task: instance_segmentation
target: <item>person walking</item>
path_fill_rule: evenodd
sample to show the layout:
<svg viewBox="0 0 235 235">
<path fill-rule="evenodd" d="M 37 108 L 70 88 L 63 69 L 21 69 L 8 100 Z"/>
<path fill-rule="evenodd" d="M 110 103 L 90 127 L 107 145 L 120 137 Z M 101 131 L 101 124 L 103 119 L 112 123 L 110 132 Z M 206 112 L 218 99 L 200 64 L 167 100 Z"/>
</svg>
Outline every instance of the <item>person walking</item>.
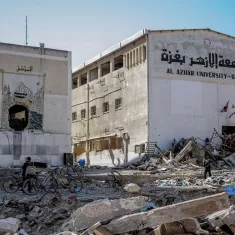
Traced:
<svg viewBox="0 0 235 235">
<path fill-rule="evenodd" d="M 204 159 L 204 179 L 207 179 L 207 172 L 209 175 L 210 178 L 212 176 L 211 171 L 211 160 L 210 159 L 206 159 L 205 161 Z"/>
</svg>

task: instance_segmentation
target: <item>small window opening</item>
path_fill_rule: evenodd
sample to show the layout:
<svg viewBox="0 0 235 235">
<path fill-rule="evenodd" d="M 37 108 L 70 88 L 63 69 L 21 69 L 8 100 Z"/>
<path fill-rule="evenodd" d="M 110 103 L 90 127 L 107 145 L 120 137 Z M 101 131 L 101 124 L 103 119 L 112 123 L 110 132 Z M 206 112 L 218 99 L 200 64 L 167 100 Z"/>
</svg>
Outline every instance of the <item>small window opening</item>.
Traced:
<svg viewBox="0 0 235 235">
<path fill-rule="evenodd" d="M 144 44 L 143 49 L 143 61 L 147 60 L 146 59 L 146 46 Z"/>
<path fill-rule="evenodd" d="M 114 70 L 117 70 L 123 67 L 123 55 L 120 56 L 115 58 L 114 61 Z"/>
<path fill-rule="evenodd" d="M 130 69 L 129 68 L 129 53 L 127 53 L 126 60 L 126 68 Z"/>
<path fill-rule="evenodd" d="M 139 51 L 137 47 L 136 52 L 136 62 L 138 65 L 139 61 Z"/>
<path fill-rule="evenodd" d="M 74 78 L 73 77 L 72 83 L 73 81 L 72 88 L 73 89 L 74 89 L 78 87 L 78 77 Z"/>
<path fill-rule="evenodd" d="M 81 111 L 81 119 L 85 119 L 86 115 L 86 111 L 87 110 L 83 109 Z"/>
<path fill-rule="evenodd" d="M 20 105 L 13 105 L 9 110 L 9 126 L 16 131 L 20 131 L 24 130 L 27 126 L 28 125 L 29 113 L 28 109 L 24 106 Z"/>
<path fill-rule="evenodd" d="M 117 98 L 119 99 L 115 99 L 115 110 L 117 110 L 121 108 L 122 106 L 122 98 Z"/>
<path fill-rule="evenodd" d="M 109 112 L 109 102 L 105 102 L 104 104 L 103 102 L 103 113 L 105 113 Z"/>
<path fill-rule="evenodd" d="M 95 116 L 96 114 L 96 106 L 92 106 L 91 109 L 91 116 Z"/>
<path fill-rule="evenodd" d="M 101 76 L 104 76 L 110 73 L 110 62 L 107 62 L 101 65 Z"/>
<path fill-rule="evenodd" d="M 83 74 L 80 76 L 80 86 L 87 84 L 87 73 Z"/>
<path fill-rule="evenodd" d="M 78 120 L 77 119 L 77 114 L 78 113 L 74 112 L 72 114 L 72 121 Z"/>
<path fill-rule="evenodd" d="M 96 67 L 96 68 L 90 71 L 90 81 L 92 81 L 96 79 L 98 79 L 98 67 Z"/>
</svg>

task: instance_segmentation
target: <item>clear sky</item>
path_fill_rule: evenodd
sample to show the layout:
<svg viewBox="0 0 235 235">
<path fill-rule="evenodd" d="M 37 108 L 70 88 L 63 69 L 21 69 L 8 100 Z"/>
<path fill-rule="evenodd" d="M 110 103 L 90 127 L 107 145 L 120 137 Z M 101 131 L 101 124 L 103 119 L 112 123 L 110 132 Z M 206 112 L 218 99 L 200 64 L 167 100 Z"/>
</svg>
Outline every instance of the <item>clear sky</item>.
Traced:
<svg viewBox="0 0 235 235">
<path fill-rule="evenodd" d="M 0 15 L 1 24 L 0 25 L 1 32 L 0 41 L 17 44 L 25 44 L 25 16 L 28 15 L 28 39 L 29 45 L 38 46 L 40 42 L 44 42 L 46 47 L 61 49 L 71 50 L 73 54 L 73 68 L 81 63 L 144 28 L 151 29 L 171 29 L 194 28 L 210 28 L 230 35 L 235 36 L 235 28 L 233 24 L 235 21 L 235 0 L 130 0 L 36 0 L 8 0 L 1 2 Z"/>
</svg>

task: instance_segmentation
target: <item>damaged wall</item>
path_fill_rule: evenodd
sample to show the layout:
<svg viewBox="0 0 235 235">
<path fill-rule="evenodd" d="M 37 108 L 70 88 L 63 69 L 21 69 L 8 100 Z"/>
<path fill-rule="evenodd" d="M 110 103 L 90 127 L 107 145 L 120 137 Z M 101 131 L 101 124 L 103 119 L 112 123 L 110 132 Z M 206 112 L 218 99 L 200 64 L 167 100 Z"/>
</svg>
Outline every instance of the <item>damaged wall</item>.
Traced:
<svg viewBox="0 0 235 235">
<path fill-rule="evenodd" d="M 108 56 L 105 56 L 96 62 L 78 71 L 73 73 L 73 80 L 77 80 L 78 87 L 72 90 L 72 113 L 76 113 L 76 118 L 72 123 L 72 135 L 74 144 L 81 142 L 85 143 L 86 137 L 87 113 L 87 84 L 81 85 L 81 75 L 88 73 L 88 77 L 90 71 L 98 67 L 98 78 L 89 82 L 90 89 L 89 98 L 89 139 L 113 136 L 122 137 L 123 133 L 128 133 L 129 137 L 128 150 L 128 156 L 129 162 L 140 156 L 134 152 L 134 146 L 137 144 L 145 143 L 147 139 L 147 78 L 147 61 L 137 62 L 136 55 L 132 58 L 133 64 L 131 67 L 128 59 L 129 69 L 125 65 L 127 59 L 126 54 L 141 46 L 145 45 L 146 41 L 145 36 Z M 89 155 L 91 164 L 107 165 L 112 166 L 115 164 L 123 164 L 124 156 L 122 149 L 113 150 L 108 149 L 103 151 L 91 151 Z M 122 68 L 112 71 L 114 59 L 124 54 L 124 65 Z M 109 61 L 111 61 L 111 72 L 102 77 L 101 69 L 101 65 Z M 115 99 L 122 98 L 122 107 L 115 111 Z M 103 113 L 103 102 L 109 102 L 109 112 Z M 91 115 L 91 106 L 96 106 L 96 115 Z M 81 119 L 81 110 L 86 109 L 86 117 Z M 84 153 L 77 158 L 85 158 L 86 153 Z"/>
<path fill-rule="evenodd" d="M 221 133 L 223 126 L 235 126 L 235 116 L 230 116 L 235 110 L 235 67 L 233 64 L 235 60 L 234 52 L 235 50 L 235 40 L 231 37 L 226 36 L 207 30 L 186 30 L 184 31 L 153 31 L 149 33 L 148 43 L 149 73 L 149 141 L 157 141 L 162 148 L 169 148 L 172 139 L 188 138 L 192 136 L 204 139 L 211 136 L 214 127 Z M 230 100 L 227 112 L 221 112 L 228 101 Z"/>
<path fill-rule="evenodd" d="M 16 164 L 21 164 L 20 161 L 24 161 L 24 156 L 30 156 L 34 162 L 35 160 L 55 165 L 61 165 L 63 153 L 71 151 L 71 79 L 71 54 L 70 52 L 44 48 L 44 44 L 39 47 L 29 47 L 0 43 L 0 62 L 1 118 L 1 123 L 0 138 L 1 142 L 0 151 L 0 165 L 5 166 Z"/>
</svg>

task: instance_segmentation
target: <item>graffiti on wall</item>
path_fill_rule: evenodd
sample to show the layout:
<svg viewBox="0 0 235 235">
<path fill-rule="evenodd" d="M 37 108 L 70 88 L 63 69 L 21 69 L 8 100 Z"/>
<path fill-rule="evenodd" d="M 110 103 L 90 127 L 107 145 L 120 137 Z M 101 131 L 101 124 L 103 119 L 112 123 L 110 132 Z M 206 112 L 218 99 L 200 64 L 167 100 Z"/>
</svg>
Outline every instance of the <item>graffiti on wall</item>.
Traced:
<svg viewBox="0 0 235 235">
<path fill-rule="evenodd" d="M 25 129 L 30 129 L 41 130 L 43 127 L 43 111 L 44 95 L 43 80 L 38 76 L 33 76 L 14 74 L 4 74 L 3 88 L 2 101 L 2 129 L 9 129 L 21 131 Z"/>
</svg>

